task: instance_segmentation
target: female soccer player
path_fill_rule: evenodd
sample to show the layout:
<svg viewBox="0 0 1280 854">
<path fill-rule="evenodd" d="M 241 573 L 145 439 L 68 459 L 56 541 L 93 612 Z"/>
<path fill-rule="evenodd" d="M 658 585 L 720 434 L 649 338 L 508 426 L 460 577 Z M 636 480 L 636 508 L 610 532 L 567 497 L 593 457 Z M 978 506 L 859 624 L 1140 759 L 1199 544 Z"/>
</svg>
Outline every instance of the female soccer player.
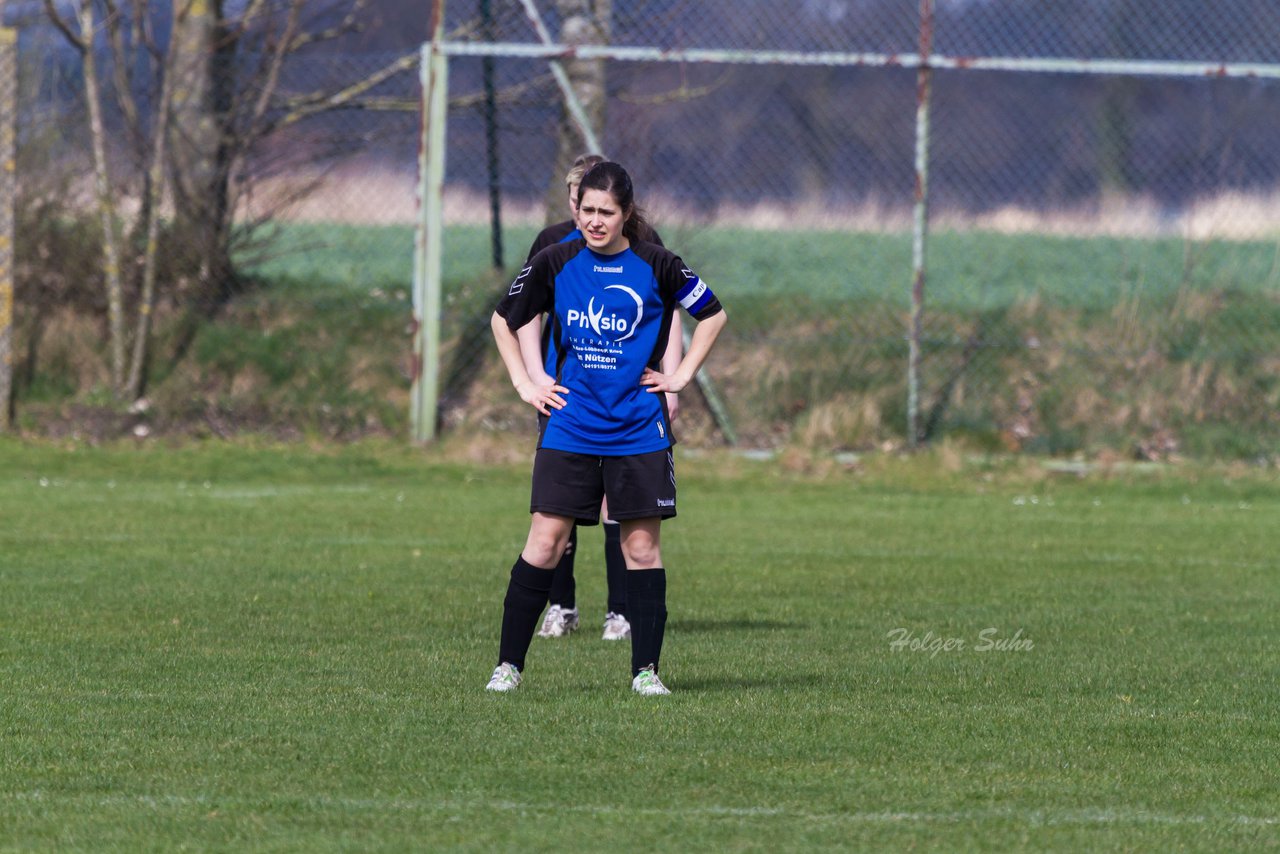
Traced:
<svg viewBox="0 0 1280 854">
<path fill-rule="evenodd" d="M 537 635 L 546 638 L 565 637 L 577 630 L 580 620 L 576 603 L 575 558 L 577 553 L 578 533 L 575 524 L 566 548 L 554 572 L 547 611 Z M 602 508 L 607 589 L 607 597 L 602 640 L 622 640 L 631 636 L 625 601 L 625 564 L 621 549 L 619 525 L 609 517 L 607 506 Z M 587 169 L 607 159 L 597 154 L 583 154 L 576 158 L 565 178 L 571 219 L 547 227 L 537 235 L 527 255 L 526 266 L 541 248 L 579 238 L 583 235 L 576 224 L 578 185 Z M 555 371 L 556 353 L 550 344 L 549 327 L 544 328 L 539 317 L 517 331 L 527 372 L 537 383 L 548 384 L 553 382 L 550 372 Z M 683 351 L 682 334 L 677 326 L 662 360 L 662 371 L 673 372 L 680 361 Z M 678 413 L 678 396 L 666 394 L 669 414 L 673 421 Z M 644 239 L 662 246 L 661 238 L 651 228 Z"/>
<path fill-rule="evenodd" d="M 690 384 L 724 326 L 727 318 L 713 292 L 670 251 L 638 239 L 646 229 L 628 173 L 616 163 L 604 162 L 587 171 L 578 189 L 580 239 L 559 243 L 539 252 L 513 283 L 491 320 L 497 346 L 517 393 L 544 416 L 532 477 L 531 524 L 524 548 L 512 568 L 504 605 L 498 664 L 485 688 L 507 692 L 519 686 L 528 648 L 547 598 L 554 568 L 563 553 L 575 521 L 596 524 L 602 499 L 607 499 L 611 515 L 620 524 L 632 642 L 632 689 L 644 695 L 669 694 L 658 675 L 666 616 L 666 575 L 660 551 L 661 520 L 676 516 L 676 493 L 669 418 L 664 393 L 678 393 Z M 558 361 L 550 385 L 532 380 L 524 364 L 516 331 L 546 310 Z M 672 373 L 657 370 L 673 329 L 676 304 L 699 321 L 686 354 Z"/>
</svg>

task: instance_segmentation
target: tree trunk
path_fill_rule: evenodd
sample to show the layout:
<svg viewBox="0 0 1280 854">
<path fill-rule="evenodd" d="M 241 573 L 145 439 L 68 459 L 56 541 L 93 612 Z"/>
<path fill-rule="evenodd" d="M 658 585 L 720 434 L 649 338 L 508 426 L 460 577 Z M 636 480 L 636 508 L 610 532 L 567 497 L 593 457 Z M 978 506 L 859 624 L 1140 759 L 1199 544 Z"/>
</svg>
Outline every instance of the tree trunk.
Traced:
<svg viewBox="0 0 1280 854">
<path fill-rule="evenodd" d="M 230 283 L 228 202 L 230 130 L 225 127 L 225 102 L 233 82 L 229 76 L 233 66 L 223 47 L 231 40 L 220 38 L 221 0 L 191 0 L 185 19 L 175 21 L 172 110 L 172 174 L 178 211 L 199 254 L 198 265 L 208 310 L 214 310 L 234 289 Z"/>
<path fill-rule="evenodd" d="M 562 22 L 560 41 L 567 45 L 593 44 L 608 45 L 611 35 L 612 0 L 554 0 Z M 583 60 L 574 58 L 563 62 L 571 84 L 598 139 L 602 137 L 605 122 L 606 90 L 606 63 L 602 60 Z M 558 129 L 557 153 L 546 196 L 548 224 L 566 219 L 566 193 L 564 178 L 576 157 L 583 153 L 584 143 L 566 108 L 562 108 Z"/>
<path fill-rule="evenodd" d="M 211 90 L 211 115 L 216 143 L 214 150 L 213 167 L 208 186 L 210 204 L 205 265 L 219 300 L 224 301 L 239 291 L 239 282 L 231 259 L 232 229 L 235 212 L 231 189 L 231 181 L 236 162 L 235 140 L 236 130 L 232 123 L 236 96 L 236 42 L 225 31 L 224 0 L 213 0 L 215 24 L 210 74 Z"/>
<path fill-rule="evenodd" d="M 114 392 L 119 396 L 124 390 L 125 356 L 125 336 L 119 229 L 106 155 L 105 134 L 96 60 L 93 48 L 93 37 L 96 27 L 93 3 L 85 2 L 78 11 L 78 20 L 84 44 L 83 69 L 91 134 L 98 211 L 102 232 L 105 284 L 107 295 L 111 381 Z"/>
<path fill-rule="evenodd" d="M 153 119 L 150 159 L 145 187 L 146 196 L 142 205 L 143 228 L 145 236 L 141 290 L 127 390 L 130 398 L 135 401 L 144 394 L 155 298 L 158 257 L 160 207 L 164 200 L 165 174 L 164 168 L 172 114 L 175 44 L 172 40 L 163 62 L 160 98 Z M 182 20 L 182 10 L 178 8 L 184 0 L 174 0 L 174 21 Z"/>
</svg>

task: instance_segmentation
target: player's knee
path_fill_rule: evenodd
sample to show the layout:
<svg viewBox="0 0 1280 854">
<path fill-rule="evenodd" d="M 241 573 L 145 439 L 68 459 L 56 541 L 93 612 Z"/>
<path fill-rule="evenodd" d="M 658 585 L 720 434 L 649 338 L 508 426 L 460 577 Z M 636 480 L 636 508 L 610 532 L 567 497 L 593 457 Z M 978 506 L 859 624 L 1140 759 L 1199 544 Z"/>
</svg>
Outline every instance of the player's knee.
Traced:
<svg viewBox="0 0 1280 854">
<path fill-rule="evenodd" d="M 551 567 L 557 564 L 564 552 L 566 543 L 560 538 L 553 534 L 540 532 L 530 532 L 522 557 L 529 563 L 541 567 Z"/>
<path fill-rule="evenodd" d="M 624 541 L 623 550 L 629 566 L 640 568 L 651 568 L 661 566 L 661 557 L 658 543 L 651 538 L 640 536 L 633 536 Z"/>
</svg>

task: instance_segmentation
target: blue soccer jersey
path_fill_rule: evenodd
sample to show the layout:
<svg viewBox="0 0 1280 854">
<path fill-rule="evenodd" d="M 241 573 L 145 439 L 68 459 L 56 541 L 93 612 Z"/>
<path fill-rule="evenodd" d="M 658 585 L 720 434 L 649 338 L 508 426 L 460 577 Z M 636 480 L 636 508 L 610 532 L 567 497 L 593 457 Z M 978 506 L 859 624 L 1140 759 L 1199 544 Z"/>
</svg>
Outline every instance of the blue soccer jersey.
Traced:
<svg viewBox="0 0 1280 854">
<path fill-rule="evenodd" d="M 672 439 L 664 394 L 650 392 L 639 382 L 646 367 L 658 368 L 672 329 L 677 304 L 699 321 L 722 310 L 713 292 L 672 253 L 655 244 L 638 242 L 620 253 L 607 256 L 594 253 L 582 239 L 556 243 L 538 253 L 522 271 L 496 310 L 514 332 L 544 311 L 551 313 L 552 349 L 557 357 L 553 377 L 569 390 L 564 409 L 553 410 L 543 429 L 539 447 L 577 453 L 612 456 L 646 453 L 671 447 Z"/>
<path fill-rule="evenodd" d="M 582 239 L 583 235 L 573 220 L 567 220 L 544 228 L 534 240 L 526 260 L 526 266 L 538 252 L 551 245 Z M 548 324 L 543 329 L 541 345 L 543 354 L 544 370 L 549 376 L 554 376 L 558 357 L 551 339 L 551 328 Z M 660 246 L 664 245 L 658 233 L 650 228 L 646 240 Z"/>
</svg>

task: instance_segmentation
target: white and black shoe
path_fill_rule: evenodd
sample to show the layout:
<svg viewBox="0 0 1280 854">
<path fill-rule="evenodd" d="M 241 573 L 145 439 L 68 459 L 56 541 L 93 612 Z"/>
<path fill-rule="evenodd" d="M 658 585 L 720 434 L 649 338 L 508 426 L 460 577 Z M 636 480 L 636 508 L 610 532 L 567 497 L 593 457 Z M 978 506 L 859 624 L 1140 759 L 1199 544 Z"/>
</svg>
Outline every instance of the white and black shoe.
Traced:
<svg viewBox="0 0 1280 854">
<path fill-rule="evenodd" d="M 629 638 L 631 633 L 631 628 L 626 616 L 611 611 L 606 614 L 603 626 L 602 640 L 623 640 Z"/>
<path fill-rule="evenodd" d="M 509 692 L 515 690 L 520 685 L 521 675 L 518 669 L 513 665 L 504 662 L 495 669 L 484 690 L 498 692 Z"/>
<path fill-rule="evenodd" d="M 632 684 L 633 691 L 645 696 L 668 695 L 672 692 L 662 683 L 652 666 L 641 670 L 633 679 Z"/>
<path fill-rule="evenodd" d="M 565 609 L 558 605 L 551 605 L 548 609 L 541 627 L 538 633 L 538 637 L 549 638 L 565 637 L 578 629 L 580 622 L 578 608 Z"/>
</svg>

